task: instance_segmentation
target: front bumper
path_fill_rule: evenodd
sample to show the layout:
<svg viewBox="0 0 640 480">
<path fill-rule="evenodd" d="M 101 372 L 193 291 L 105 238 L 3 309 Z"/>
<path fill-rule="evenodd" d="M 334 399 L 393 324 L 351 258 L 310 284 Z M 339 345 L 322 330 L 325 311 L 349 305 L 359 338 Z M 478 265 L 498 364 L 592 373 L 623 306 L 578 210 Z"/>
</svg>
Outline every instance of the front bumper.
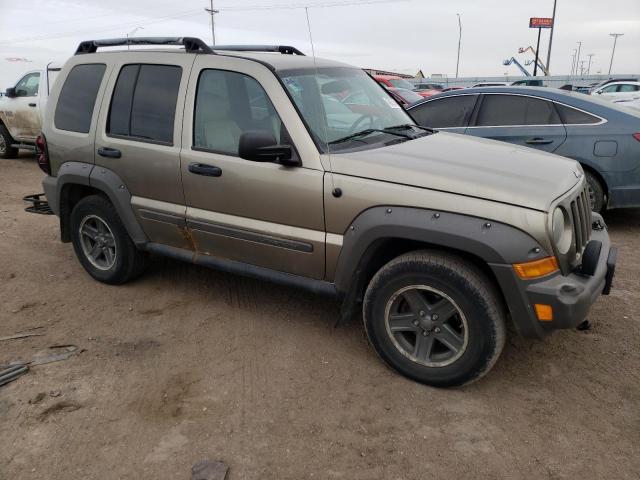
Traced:
<svg viewBox="0 0 640 480">
<path fill-rule="evenodd" d="M 520 334 L 526 337 L 542 338 L 551 330 L 573 328 L 586 319 L 590 308 L 600 295 L 609 293 L 614 275 L 617 251 L 611 244 L 606 227 L 601 230 L 592 230 L 591 241 L 601 242 L 602 245 L 593 275 L 589 276 L 574 272 L 565 276 L 559 273 L 540 279 L 528 281 L 519 279 L 510 265 L 491 265 L 501 286 L 514 323 Z M 549 321 L 538 321 L 534 308 L 535 304 L 551 305 L 553 312 L 553 319 Z M 593 214 L 593 221 L 599 220 L 604 225 L 602 218 L 598 214 Z"/>
</svg>

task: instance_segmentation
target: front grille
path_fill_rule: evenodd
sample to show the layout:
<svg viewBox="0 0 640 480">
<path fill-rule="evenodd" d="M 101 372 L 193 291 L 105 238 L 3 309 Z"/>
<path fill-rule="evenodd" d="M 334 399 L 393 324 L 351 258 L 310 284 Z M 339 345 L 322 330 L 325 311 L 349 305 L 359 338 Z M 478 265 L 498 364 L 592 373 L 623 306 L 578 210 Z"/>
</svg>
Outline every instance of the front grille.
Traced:
<svg viewBox="0 0 640 480">
<path fill-rule="evenodd" d="M 565 274 L 572 270 L 581 264 L 583 251 L 590 239 L 592 230 L 591 212 L 589 198 L 588 189 L 583 177 L 581 184 L 576 186 L 567 196 L 560 201 L 558 205 L 564 209 L 568 214 L 570 218 L 573 231 L 573 242 L 568 252 L 563 255 L 557 254 L 561 269 Z"/>
<path fill-rule="evenodd" d="M 591 212 L 587 188 L 586 187 L 579 191 L 575 198 L 570 203 L 570 210 L 574 232 L 576 258 L 579 258 L 590 238 L 591 232 Z"/>
</svg>

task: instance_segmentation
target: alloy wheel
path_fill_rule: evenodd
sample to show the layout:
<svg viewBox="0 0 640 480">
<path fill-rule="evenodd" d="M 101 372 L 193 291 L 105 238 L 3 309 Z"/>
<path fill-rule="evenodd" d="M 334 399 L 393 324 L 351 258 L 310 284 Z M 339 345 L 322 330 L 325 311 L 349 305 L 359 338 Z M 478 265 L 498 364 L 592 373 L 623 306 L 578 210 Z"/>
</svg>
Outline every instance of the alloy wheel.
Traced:
<svg viewBox="0 0 640 480">
<path fill-rule="evenodd" d="M 93 215 L 89 215 L 83 219 L 79 227 L 80 241 L 83 252 L 86 257 L 93 266 L 101 270 L 109 270 L 115 263 L 117 254 L 114 236 L 111 230 L 104 220 L 97 216 Z"/>
<path fill-rule="evenodd" d="M 386 305 L 385 314 L 386 329 L 390 339 L 400 353 L 412 361 L 421 365 L 432 367 L 441 367 L 451 364 L 462 356 L 468 346 L 468 324 L 463 312 L 453 300 L 442 291 L 423 285 L 413 285 L 402 288 L 392 295 Z"/>
</svg>

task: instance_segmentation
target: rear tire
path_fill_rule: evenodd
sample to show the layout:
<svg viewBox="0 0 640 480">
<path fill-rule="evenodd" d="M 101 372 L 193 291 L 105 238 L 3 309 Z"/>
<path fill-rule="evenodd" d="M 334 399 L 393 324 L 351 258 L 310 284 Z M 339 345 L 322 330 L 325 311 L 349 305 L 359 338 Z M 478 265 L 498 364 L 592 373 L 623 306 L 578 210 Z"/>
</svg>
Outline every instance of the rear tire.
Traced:
<svg viewBox="0 0 640 480">
<path fill-rule="evenodd" d="M 4 125 L 0 125 L 0 158 L 7 159 L 17 158 L 19 151 L 16 147 L 11 147 L 11 145 L 14 141 L 10 134 Z"/>
<path fill-rule="evenodd" d="M 598 213 L 602 213 L 605 209 L 605 197 L 604 188 L 598 178 L 592 173 L 588 171 L 585 171 L 586 181 L 587 179 L 589 198 L 590 204 L 592 211 Z"/>
<path fill-rule="evenodd" d="M 122 284 L 133 279 L 141 274 L 146 266 L 148 255 L 137 249 L 130 237 L 111 202 L 101 195 L 93 195 L 81 199 L 72 210 L 70 222 L 72 240 L 75 252 L 84 269 L 95 279 L 101 282 L 109 284 Z"/>
<path fill-rule="evenodd" d="M 419 382 L 438 387 L 460 386 L 478 380 L 491 369 L 499 357 L 506 339 L 504 308 L 492 283 L 477 267 L 461 258 L 445 252 L 419 251 L 403 255 L 393 260 L 380 269 L 369 284 L 364 299 L 364 321 L 369 340 L 382 359 L 401 374 Z"/>
</svg>

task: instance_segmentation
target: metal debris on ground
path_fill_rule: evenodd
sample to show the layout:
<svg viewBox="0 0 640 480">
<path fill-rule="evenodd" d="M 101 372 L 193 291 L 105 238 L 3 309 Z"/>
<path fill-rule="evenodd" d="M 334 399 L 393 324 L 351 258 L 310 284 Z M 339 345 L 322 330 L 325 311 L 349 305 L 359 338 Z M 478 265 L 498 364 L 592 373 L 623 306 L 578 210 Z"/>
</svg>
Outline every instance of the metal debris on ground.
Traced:
<svg viewBox="0 0 640 480">
<path fill-rule="evenodd" d="M 3 368 L 5 367 L 0 367 L 3 370 L 0 370 L 0 386 L 4 385 L 14 380 L 28 371 L 29 367 L 25 364 L 19 364 Z"/>
<path fill-rule="evenodd" d="M 0 341 L 4 341 L 9 340 L 18 339 L 37 336 L 42 336 L 45 334 L 41 333 L 36 333 L 30 332 L 32 333 L 22 333 L 1 337 L 0 336 Z"/>
<path fill-rule="evenodd" d="M 591 329 L 591 324 L 588 319 L 583 321 L 577 326 L 577 330 L 582 331 L 586 331 Z"/>
<path fill-rule="evenodd" d="M 215 461 L 203 460 L 193 465 L 192 470 L 192 475 L 191 480 L 224 480 L 226 479 L 229 467 L 223 461 Z"/>
<path fill-rule="evenodd" d="M 39 352 L 35 355 L 30 363 L 31 366 L 47 364 L 68 359 L 76 353 L 78 349 L 75 345 L 54 345 L 45 350 Z M 55 351 L 60 353 L 49 354 L 51 351 Z"/>
</svg>

